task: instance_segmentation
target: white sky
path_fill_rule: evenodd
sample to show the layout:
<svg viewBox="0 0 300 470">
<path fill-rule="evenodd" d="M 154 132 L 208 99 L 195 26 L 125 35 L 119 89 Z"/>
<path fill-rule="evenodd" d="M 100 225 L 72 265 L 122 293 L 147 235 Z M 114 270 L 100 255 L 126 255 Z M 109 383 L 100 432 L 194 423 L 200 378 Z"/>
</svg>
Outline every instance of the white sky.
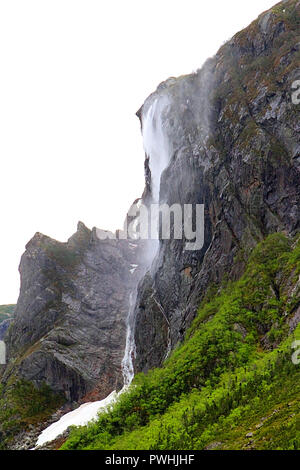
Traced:
<svg viewBox="0 0 300 470">
<path fill-rule="evenodd" d="M 263 11 L 275 4 L 277 0 L 205 0 L 0 0 L 0 145 L 1 179 L 0 188 L 1 206 L 0 259 L 0 303 L 14 303 L 17 299 L 19 286 L 18 265 L 26 244 L 37 230 L 64 242 L 76 229 L 77 220 L 82 220 L 87 226 L 114 229 L 121 226 L 126 212 L 133 200 L 141 195 L 144 184 L 144 157 L 139 122 L 134 114 L 158 84 L 169 77 L 191 72 L 199 68 L 208 57 L 214 54 L 222 43 L 253 20 Z"/>
</svg>

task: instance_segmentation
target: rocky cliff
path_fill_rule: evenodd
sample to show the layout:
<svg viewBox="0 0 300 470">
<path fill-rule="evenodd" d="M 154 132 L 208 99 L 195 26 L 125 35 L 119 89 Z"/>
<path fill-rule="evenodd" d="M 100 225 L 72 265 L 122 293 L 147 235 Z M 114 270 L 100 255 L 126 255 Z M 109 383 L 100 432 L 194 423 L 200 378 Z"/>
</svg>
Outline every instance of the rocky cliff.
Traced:
<svg viewBox="0 0 300 470">
<path fill-rule="evenodd" d="M 250 250 L 270 233 L 282 231 L 292 237 L 300 228 L 300 148 L 299 105 L 292 103 L 292 83 L 300 77 L 299 1 L 284 1 L 265 13 L 221 48 L 215 57 L 211 59 L 196 73 L 166 81 L 148 98 L 138 114 L 141 120 L 143 132 L 147 136 L 150 126 L 153 130 L 153 139 L 159 148 L 146 146 L 153 187 L 158 158 L 165 158 L 160 184 L 160 203 L 205 204 L 205 241 L 202 250 L 191 252 L 184 250 L 185 240 L 162 240 L 152 271 L 148 273 L 140 287 L 136 309 L 136 371 L 144 371 L 161 364 L 169 347 L 174 348 L 183 337 L 195 316 L 199 304 L 209 286 L 220 283 L 225 278 L 236 279 L 242 274 Z"/>
</svg>

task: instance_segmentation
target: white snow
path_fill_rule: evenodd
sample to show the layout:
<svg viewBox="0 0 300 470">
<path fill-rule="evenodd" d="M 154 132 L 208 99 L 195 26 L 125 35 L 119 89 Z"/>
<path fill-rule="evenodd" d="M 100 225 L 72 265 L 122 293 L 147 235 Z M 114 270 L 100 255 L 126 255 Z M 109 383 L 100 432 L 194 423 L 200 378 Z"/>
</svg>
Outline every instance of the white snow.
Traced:
<svg viewBox="0 0 300 470">
<path fill-rule="evenodd" d="M 108 407 L 110 405 L 114 403 L 118 397 L 124 390 L 123 388 L 118 394 L 115 390 L 103 400 L 89 403 L 85 403 L 78 408 L 66 414 L 60 418 L 60 420 L 52 424 L 47 428 L 39 435 L 36 447 L 41 446 L 48 442 L 52 441 L 66 430 L 69 426 L 73 425 L 78 426 L 83 426 L 85 425 L 94 419 L 96 419 L 99 411 L 105 411 Z"/>
</svg>

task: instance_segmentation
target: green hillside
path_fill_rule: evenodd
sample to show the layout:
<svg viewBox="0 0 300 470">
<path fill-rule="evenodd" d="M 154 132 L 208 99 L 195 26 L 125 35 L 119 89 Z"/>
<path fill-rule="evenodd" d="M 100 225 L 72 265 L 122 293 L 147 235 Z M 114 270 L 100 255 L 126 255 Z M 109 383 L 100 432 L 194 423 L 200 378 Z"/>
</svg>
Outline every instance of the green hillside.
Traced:
<svg viewBox="0 0 300 470">
<path fill-rule="evenodd" d="M 293 320 L 300 303 L 300 240 L 291 240 L 282 234 L 273 234 L 258 245 L 251 254 L 245 273 L 239 281 L 229 283 L 220 290 L 213 285 L 199 309 L 198 314 L 183 344 L 179 345 L 162 368 L 152 370 L 147 374 L 138 374 L 130 390 L 124 394 L 110 412 L 100 415 L 98 421 L 85 427 L 74 428 L 63 449 L 147 449 L 164 450 L 231 449 L 300 449 L 300 366 L 292 361 L 293 342 L 300 339 L 300 326 L 293 328 Z"/>
</svg>

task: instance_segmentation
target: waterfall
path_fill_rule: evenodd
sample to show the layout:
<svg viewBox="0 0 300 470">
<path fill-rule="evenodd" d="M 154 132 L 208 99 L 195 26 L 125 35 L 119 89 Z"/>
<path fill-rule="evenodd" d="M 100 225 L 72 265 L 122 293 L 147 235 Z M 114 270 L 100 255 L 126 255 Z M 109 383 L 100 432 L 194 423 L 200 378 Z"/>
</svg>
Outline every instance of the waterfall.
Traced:
<svg viewBox="0 0 300 470">
<path fill-rule="evenodd" d="M 167 111 L 170 104 L 166 95 L 155 99 L 154 101 L 147 110 L 143 111 L 142 118 L 142 129 L 144 149 L 146 154 L 149 158 L 149 164 L 151 175 L 152 198 L 154 203 L 159 203 L 160 184 L 161 176 L 164 170 L 167 166 L 170 160 L 170 154 L 169 143 L 163 117 Z"/>
<path fill-rule="evenodd" d="M 5 365 L 6 363 L 6 346 L 4 341 L 2 339 L 0 342 L 0 365 Z"/>
<path fill-rule="evenodd" d="M 126 343 L 124 356 L 122 362 L 122 371 L 123 375 L 124 387 L 128 387 L 131 383 L 134 377 L 134 370 L 133 359 L 135 355 L 134 327 L 134 315 L 135 303 L 137 295 L 137 291 L 131 292 L 129 302 L 129 311 L 127 319 L 127 324 Z"/>
</svg>

